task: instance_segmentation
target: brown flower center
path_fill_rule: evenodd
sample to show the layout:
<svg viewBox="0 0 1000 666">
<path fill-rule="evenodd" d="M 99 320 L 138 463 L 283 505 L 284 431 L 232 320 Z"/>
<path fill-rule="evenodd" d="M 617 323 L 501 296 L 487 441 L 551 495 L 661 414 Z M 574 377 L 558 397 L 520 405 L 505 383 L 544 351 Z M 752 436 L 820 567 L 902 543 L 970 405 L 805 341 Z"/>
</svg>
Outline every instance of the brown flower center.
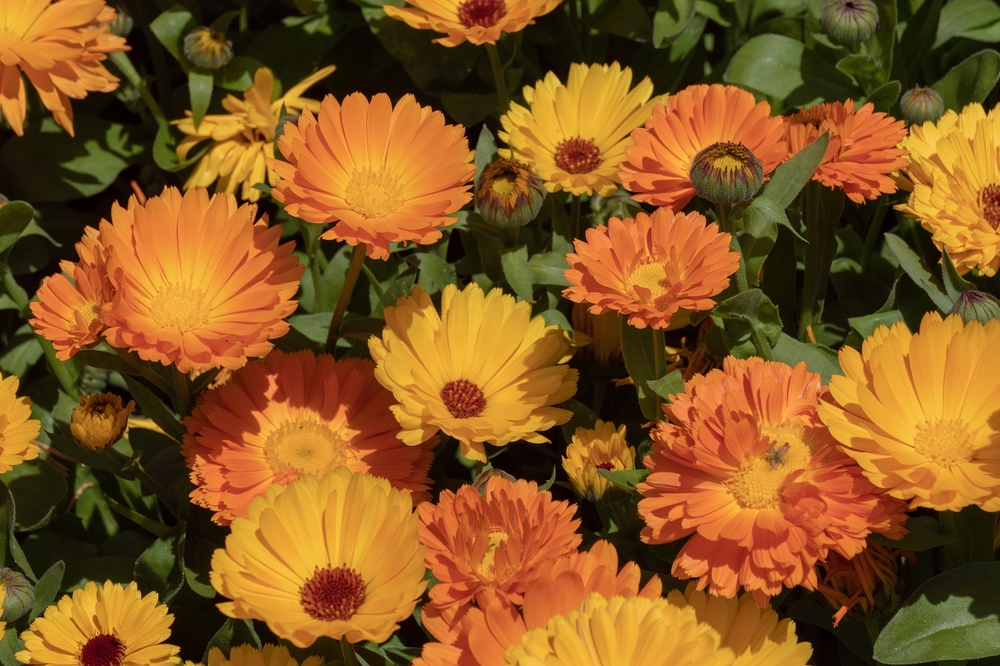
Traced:
<svg viewBox="0 0 1000 666">
<path fill-rule="evenodd" d="M 466 27 L 478 26 L 486 28 L 494 26 L 504 15 L 507 10 L 505 0 L 467 0 L 458 6 L 458 21 Z"/>
<path fill-rule="evenodd" d="M 595 467 L 597 469 L 601 469 L 610 471 L 613 470 L 613 464 L 609 462 L 605 462 L 605 463 L 596 464 Z"/>
<path fill-rule="evenodd" d="M 484 393 L 476 384 L 464 379 L 447 382 L 441 390 L 440 395 L 445 406 L 453 417 L 463 419 L 479 416 L 486 407 L 486 399 Z"/>
<path fill-rule="evenodd" d="M 980 204 L 982 207 L 983 215 L 992 228 L 996 230 L 1000 227 L 1000 185 L 996 184 L 990 184 L 983 188 L 980 193 Z"/>
<path fill-rule="evenodd" d="M 600 165 L 601 161 L 600 151 L 593 141 L 577 137 L 560 142 L 557 146 L 555 154 L 555 162 L 558 167 L 567 173 L 576 175 L 590 173 Z"/>
<path fill-rule="evenodd" d="M 119 638 L 113 634 L 100 634 L 88 640 L 81 650 L 79 659 L 82 666 L 122 666 L 126 653 L 125 646 Z"/>
<path fill-rule="evenodd" d="M 334 568 L 326 567 L 321 569 L 317 567 L 313 574 L 305 583 L 299 591 L 301 604 L 305 612 L 314 619 L 327 622 L 350 620 L 366 601 L 366 586 L 361 576 L 354 570 L 345 566 Z"/>
<path fill-rule="evenodd" d="M 928 461 L 943 467 L 948 468 L 968 462 L 974 455 L 976 439 L 976 435 L 964 421 L 940 419 L 929 421 L 917 427 L 914 439 L 914 449 L 926 457 Z"/>
</svg>

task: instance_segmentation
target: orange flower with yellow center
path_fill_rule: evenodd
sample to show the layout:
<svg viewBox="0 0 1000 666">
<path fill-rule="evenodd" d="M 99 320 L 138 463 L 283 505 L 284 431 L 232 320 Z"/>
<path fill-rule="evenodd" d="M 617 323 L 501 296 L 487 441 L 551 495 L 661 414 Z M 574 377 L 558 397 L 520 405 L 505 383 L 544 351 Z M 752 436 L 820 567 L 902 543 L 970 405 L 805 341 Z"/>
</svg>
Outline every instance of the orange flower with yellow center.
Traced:
<svg viewBox="0 0 1000 666">
<path fill-rule="evenodd" d="M 573 302 L 588 304 L 593 315 L 614 311 L 628 317 L 628 324 L 640 328 L 665 329 L 679 311 L 704 311 L 715 307 L 713 297 L 729 287 L 729 277 L 739 268 L 740 254 L 730 250 L 730 233 L 719 232 L 717 223 L 708 224 L 701 213 L 675 213 L 661 207 L 650 216 L 641 212 L 634 218 L 610 218 L 608 225 L 586 230 L 586 240 L 574 240 L 575 252 L 566 256 L 569 266 L 564 275 L 571 285 L 562 292 L 565 297 Z"/>
<path fill-rule="evenodd" d="M 387 4 L 382 7 L 388 16 L 405 22 L 414 29 L 431 30 L 448 35 L 433 40 L 445 46 L 453 47 L 468 41 L 473 44 L 495 44 L 504 33 L 515 33 L 534 23 L 534 18 L 551 12 L 563 0 L 446 0 L 442 2 L 433 2 L 429 0 L 408 0 L 411 6 L 399 7 Z"/>
<path fill-rule="evenodd" d="M 829 145 L 812 179 L 828 187 L 842 190 L 853 202 L 860 203 L 877 198 L 882 193 L 895 193 L 898 187 L 890 174 L 906 166 L 908 162 L 906 150 L 896 147 L 906 135 L 905 123 L 882 112 L 875 112 L 873 104 L 867 103 L 856 109 L 853 101 L 824 103 L 797 112 L 786 119 L 786 135 L 789 159 L 825 132 L 829 132 Z"/>
<path fill-rule="evenodd" d="M 783 120 L 771 115 L 770 106 L 765 102 L 757 103 L 751 93 L 735 87 L 715 84 L 690 86 L 673 95 L 653 109 L 644 126 L 632 132 L 631 143 L 624 150 L 625 159 L 618 169 L 622 184 L 639 201 L 680 210 L 696 195 L 691 173 L 698 153 L 712 148 L 719 167 L 741 172 L 749 167 L 733 157 L 749 151 L 760 164 L 764 176 L 770 174 L 785 157 L 787 145 L 783 137 Z"/>
<path fill-rule="evenodd" d="M 294 243 L 280 244 L 281 226 L 267 227 L 266 216 L 255 222 L 256 206 L 246 204 L 238 206 L 233 195 L 210 195 L 201 187 L 182 194 L 173 187 L 141 204 L 131 197 L 127 209 L 114 204 L 110 221 L 101 222 L 101 238 L 110 249 L 107 273 L 115 297 L 105 310 L 106 338 L 113 347 L 134 350 L 141 359 L 175 365 L 180 372 L 223 367 L 234 369 L 244 366 L 248 357 L 263 356 L 274 346 L 268 340 L 282 336 L 290 329 L 284 318 L 296 310 L 294 297 L 304 268 L 292 254 Z"/>
<path fill-rule="evenodd" d="M 641 537 L 647 543 L 668 543 L 691 535 L 673 562 L 672 575 L 681 578 L 697 578 L 700 589 L 707 586 L 712 594 L 733 598 L 741 586 L 752 593 L 761 606 L 784 586 L 816 589 L 815 563 L 833 550 L 849 558 L 863 550 L 866 536 L 873 531 L 902 535 L 892 512 L 900 503 L 880 495 L 850 458 L 839 451 L 816 411 L 823 389 L 819 375 L 807 371 L 804 362 L 794 368 L 782 363 L 726 358 L 722 369 L 694 377 L 664 410 L 672 422 L 661 422 L 653 432 L 653 451 L 643 462 L 652 474 L 637 487 L 642 497 L 638 510 L 646 524 Z"/>
<path fill-rule="evenodd" d="M 342 105 L 331 95 L 324 97 L 317 117 L 306 107 L 296 123 L 286 123 L 277 145 L 287 161 L 267 160 L 280 179 L 271 192 L 291 215 L 312 223 L 337 222 L 321 238 L 345 241 L 353 246 L 365 242 L 369 257 L 386 260 L 392 242 L 430 244 L 442 238 L 440 228 L 458 220 L 451 216 L 471 200 L 470 181 L 476 172 L 463 125 L 446 125 L 443 114 L 419 105 L 412 95 L 406 95 L 393 107 L 387 95 L 378 93 L 369 101 L 362 93 L 355 93 L 346 97 Z"/>
<path fill-rule="evenodd" d="M 235 372 L 226 384 L 206 392 L 187 420 L 183 449 L 196 488 L 191 494 L 193 503 L 215 511 L 213 521 L 228 525 L 236 516 L 246 516 L 250 501 L 275 484 L 284 485 L 304 474 L 320 477 L 339 466 L 385 478 L 396 488 L 413 494 L 415 503 L 427 498 L 430 481 L 426 476 L 438 438 L 432 438 L 419 447 L 408 447 L 396 437 L 399 427 L 389 408 L 394 402 L 393 395 L 374 380 L 374 363 L 365 359 L 336 359 L 304 350 L 290 355 L 275 350 L 262 361 L 253 361 Z"/>
<path fill-rule="evenodd" d="M 70 136 L 74 136 L 73 113 L 70 99 L 84 99 L 89 92 L 112 92 L 118 87 L 119 79 L 111 74 L 102 63 L 109 53 L 128 50 L 124 38 L 108 33 L 108 24 L 116 19 L 117 12 L 102 0 L 0 0 L 0 109 L 16 135 L 22 135 L 27 106 L 27 97 L 22 75 L 26 76 L 36 90 L 43 105 L 53 114 L 53 118 Z"/>
</svg>

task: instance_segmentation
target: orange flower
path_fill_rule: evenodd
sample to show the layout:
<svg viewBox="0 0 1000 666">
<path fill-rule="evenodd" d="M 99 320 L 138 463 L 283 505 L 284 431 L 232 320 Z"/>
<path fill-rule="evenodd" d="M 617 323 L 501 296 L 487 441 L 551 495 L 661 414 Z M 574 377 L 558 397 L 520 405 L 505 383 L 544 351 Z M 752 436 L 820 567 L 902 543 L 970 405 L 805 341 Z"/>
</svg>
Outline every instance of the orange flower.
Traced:
<svg viewBox="0 0 1000 666">
<path fill-rule="evenodd" d="M 885 547 L 868 539 L 866 548 L 853 558 L 845 559 L 833 551 L 825 561 L 817 563 L 819 582 L 816 588 L 836 610 L 833 616 L 834 628 L 856 606 L 860 606 L 865 615 L 874 607 L 882 610 L 895 608 L 901 600 L 896 588 L 898 578 L 899 558 L 904 555 L 910 560 L 914 559 L 913 553 Z"/>
<path fill-rule="evenodd" d="M 81 349 L 97 343 L 104 328 L 101 312 L 105 305 L 112 301 L 112 293 L 106 270 L 108 250 L 102 243 L 100 233 L 92 227 L 86 227 L 82 238 L 76 245 L 78 262 L 62 261 L 60 265 L 63 273 L 46 277 L 37 291 L 38 300 L 29 304 L 34 317 L 30 323 L 39 335 L 52 342 L 58 359 L 67 360 Z"/>
<path fill-rule="evenodd" d="M 430 482 L 426 476 L 438 438 L 433 438 L 419 447 L 408 447 L 395 436 L 401 430 L 389 408 L 395 402 L 390 392 L 374 381 L 374 363 L 366 359 L 334 360 L 333 356 L 305 351 L 287 355 L 275 350 L 263 361 L 255 361 L 234 372 L 227 383 L 205 394 L 185 423 L 187 429 L 183 449 L 196 488 L 191 494 L 193 503 L 215 511 L 214 522 L 228 525 L 236 516 L 246 517 L 250 500 L 265 493 L 274 484 L 285 485 L 305 473 L 321 478 L 332 469 L 343 467 L 385 478 L 396 488 L 411 493 L 415 502 L 427 499 Z"/>
<path fill-rule="evenodd" d="M 812 179 L 828 187 L 842 189 L 851 200 L 857 203 L 875 199 L 882 193 L 895 193 L 898 187 L 889 174 L 908 165 L 907 151 L 896 147 L 907 135 L 905 123 L 881 112 L 875 112 L 873 104 L 868 103 L 855 110 L 854 100 L 821 104 L 799 111 L 786 119 L 786 136 L 789 159 L 828 130 L 830 134 L 827 150 Z"/>
<path fill-rule="evenodd" d="M 693 161 L 699 152 L 715 145 L 744 146 L 761 162 L 764 175 L 770 174 L 785 157 L 788 146 L 782 137 L 783 123 L 781 118 L 770 116 L 770 106 L 765 102 L 756 103 L 752 94 L 736 87 L 715 84 L 690 86 L 668 98 L 665 104 L 656 106 L 644 126 L 632 132 L 633 144 L 625 149 L 626 162 L 621 165 L 619 173 L 623 186 L 632 193 L 635 200 L 680 210 L 696 195 L 690 174 Z"/>
<path fill-rule="evenodd" d="M 636 218 L 610 218 L 608 225 L 586 230 L 586 240 L 574 240 L 576 252 L 566 255 L 569 266 L 564 275 L 571 285 L 562 294 L 571 301 L 589 304 L 591 314 L 601 314 L 613 310 L 629 317 L 628 324 L 640 328 L 650 326 L 656 329 L 668 328 L 672 317 L 680 310 L 703 311 L 715 307 L 713 297 L 728 287 L 730 275 L 739 268 L 739 253 L 730 250 L 730 233 L 720 233 L 716 223 L 708 224 L 701 213 L 672 213 L 666 209 L 659 209 L 650 216 L 640 212 Z"/>
<path fill-rule="evenodd" d="M 452 48 L 467 41 L 473 44 L 495 44 L 503 33 L 515 33 L 534 23 L 534 18 L 551 12 L 563 0 L 460 0 L 432 1 L 428 0 L 410 0 L 410 6 L 399 7 L 388 4 L 382 6 L 388 16 L 405 22 L 414 29 L 432 30 L 448 35 L 432 41 Z"/>
<path fill-rule="evenodd" d="M 694 377 L 664 410 L 673 423 L 661 422 L 653 432 L 653 452 L 644 461 L 651 474 L 638 488 L 643 497 L 638 510 L 647 525 L 641 536 L 646 543 L 666 543 L 692 535 L 674 561 L 672 574 L 679 578 L 698 578 L 699 589 L 708 586 L 712 594 L 733 598 L 740 586 L 753 593 L 760 606 L 785 586 L 815 589 L 817 581 L 814 565 L 832 550 L 850 559 L 864 548 L 866 535 L 875 530 L 898 537 L 904 531 L 890 520 L 899 502 L 879 495 L 857 465 L 839 449 L 817 414 L 817 404 L 824 391 L 819 375 L 807 371 L 804 362 L 794 368 L 782 363 L 726 358 L 722 369 Z"/>
<path fill-rule="evenodd" d="M 446 125 L 443 114 L 419 105 L 412 95 L 406 95 L 393 107 L 387 95 L 377 93 L 370 102 L 363 94 L 355 93 L 346 97 L 342 105 L 330 94 L 322 101 L 318 117 L 305 108 L 297 123 L 287 123 L 277 145 L 288 162 L 267 160 L 280 179 L 272 191 L 274 198 L 285 204 L 289 214 L 312 223 L 338 222 L 321 237 L 345 241 L 353 246 L 365 242 L 370 258 L 387 259 L 391 242 L 433 243 L 442 237 L 439 228 L 453 223 L 457 217 L 447 217 L 461 209 L 471 198 L 470 181 L 475 173 L 463 125 Z"/>
<path fill-rule="evenodd" d="M 74 136 L 73 115 L 70 99 L 84 99 L 89 92 L 112 92 L 118 87 L 119 79 L 111 74 L 101 63 L 109 53 L 128 50 L 124 38 L 108 33 L 108 24 L 116 19 L 117 13 L 102 0 L 0 0 L 0 26 L 4 27 L 0 47 L 0 109 L 15 133 L 22 136 L 28 98 L 21 73 L 27 76 L 45 107 L 51 111 L 56 122 L 70 135 Z"/>
<path fill-rule="evenodd" d="M 428 547 L 426 564 L 438 582 L 430 590 L 430 608 L 434 610 L 466 604 L 485 590 L 494 590 L 499 598 L 518 604 L 538 569 L 547 561 L 572 553 L 582 540 L 575 531 L 581 521 L 573 519 L 576 507 L 565 501 L 554 501 L 549 491 L 539 491 L 536 483 L 522 480 L 511 482 L 501 476 L 489 478 L 484 497 L 473 486 L 465 485 L 456 492 L 442 491 L 437 504 L 426 503 L 419 505 L 421 541 Z"/>
<path fill-rule="evenodd" d="M 176 366 L 180 373 L 217 367 L 236 369 L 244 365 L 249 357 L 265 355 L 273 346 L 268 340 L 284 335 L 290 326 L 282 319 L 294 311 L 298 280 L 304 268 L 292 254 L 294 243 L 279 245 L 281 227 L 268 228 L 266 216 L 255 223 L 256 206 L 247 204 L 238 207 L 233 195 L 217 194 L 209 198 L 206 189 L 196 188 L 182 194 L 175 188 L 166 188 L 162 194 L 140 205 L 133 196 L 125 209 L 115 203 L 111 212 L 112 222 L 101 220 L 101 238 L 110 249 L 107 272 L 114 294 L 113 303 L 105 309 L 106 337 L 111 346 L 133 350 L 143 359 Z"/>
</svg>

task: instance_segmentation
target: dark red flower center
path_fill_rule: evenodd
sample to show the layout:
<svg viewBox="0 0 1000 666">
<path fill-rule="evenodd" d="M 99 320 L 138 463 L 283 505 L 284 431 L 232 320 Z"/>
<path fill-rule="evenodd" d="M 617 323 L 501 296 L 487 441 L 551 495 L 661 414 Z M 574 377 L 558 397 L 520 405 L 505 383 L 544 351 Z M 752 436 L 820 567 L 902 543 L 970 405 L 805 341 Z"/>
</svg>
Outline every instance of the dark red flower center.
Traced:
<svg viewBox="0 0 1000 666">
<path fill-rule="evenodd" d="M 989 184 L 980 193 L 980 201 L 986 221 L 996 230 L 1000 225 L 1000 185 L 994 184 Z"/>
<path fill-rule="evenodd" d="M 590 173 L 601 164 L 601 153 L 593 141 L 577 137 L 560 142 L 557 146 L 555 154 L 555 162 L 558 167 L 567 173 L 576 175 Z"/>
<path fill-rule="evenodd" d="M 610 471 L 614 468 L 613 467 L 612 463 L 608 462 L 610 463 L 602 463 L 595 465 L 596 469 L 601 469 Z"/>
<path fill-rule="evenodd" d="M 100 634 L 88 640 L 81 650 L 80 659 L 82 666 L 122 666 L 126 654 L 125 646 L 121 640 L 113 634 Z"/>
<path fill-rule="evenodd" d="M 314 619 L 322 621 L 346 621 L 353 617 L 366 601 L 366 586 L 361 576 L 354 570 L 345 566 L 334 568 L 326 567 L 321 569 L 317 567 L 313 574 L 300 589 L 300 601 L 305 612 Z"/>
<path fill-rule="evenodd" d="M 467 27 L 478 26 L 486 28 L 494 26 L 504 15 L 507 10 L 505 0 L 467 0 L 459 5 L 458 12 L 458 19 L 461 24 Z"/>
<path fill-rule="evenodd" d="M 454 418 L 472 418 L 480 415 L 486 406 L 486 400 L 483 392 L 476 384 L 464 379 L 449 382 L 441 389 L 440 396 L 445 406 Z"/>
</svg>

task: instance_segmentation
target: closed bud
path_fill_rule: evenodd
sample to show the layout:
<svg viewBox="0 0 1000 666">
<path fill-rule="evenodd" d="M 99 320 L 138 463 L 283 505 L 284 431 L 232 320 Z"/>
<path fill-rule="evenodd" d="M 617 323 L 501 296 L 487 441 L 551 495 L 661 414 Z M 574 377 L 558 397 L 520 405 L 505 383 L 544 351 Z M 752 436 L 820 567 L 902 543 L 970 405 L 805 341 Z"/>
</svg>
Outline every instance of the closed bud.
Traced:
<svg viewBox="0 0 1000 666">
<path fill-rule="evenodd" d="M 491 478 L 499 476 L 511 482 L 517 481 L 515 477 L 501 470 L 495 468 L 491 468 L 480 473 L 472 483 L 473 488 L 478 491 L 481 495 L 485 497 L 488 483 Z"/>
<path fill-rule="evenodd" d="M 985 325 L 990 319 L 1000 319 L 1000 300 L 987 293 L 974 290 L 967 290 L 962 292 L 954 304 L 949 314 L 959 314 L 965 323 L 975 320 Z"/>
<path fill-rule="evenodd" d="M 2 601 L 3 608 L 0 620 L 7 623 L 14 622 L 26 614 L 32 607 L 34 600 L 34 590 L 32 585 L 20 572 L 4 567 L 0 567 L 0 585 L 3 589 L 4 595 Z"/>
<path fill-rule="evenodd" d="M 73 437 L 80 445 L 92 450 L 103 450 L 115 443 L 123 436 L 128 420 L 135 406 L 134 400 L 124 406 L 121 397 L 111 393 L 104 394 L 80 396 L 79 405 L 72 411 L 70 427 Z"/>
<path fill-rule="evenodd" d="M 822 8 L 820 19 L 825 32 L 837 42 L 847 45 L 856 45 L 869 39 L 877 30 L 879 23 L 879 16 L 878 9 L 873 0 L 826 0 Z"/>
<path fill-rule="evenodd" d="M 945 110 L 943 98 L 937 91 L 929 87 L 917 86 L 901 94 L 900 105 L 905 120 L 911 124 L 921 124 L 927 122 L 936 122 L 943 114 Z"/>
<path fill-rule="evenodd" d="M 626 442 L 626 426 L 617 427 L 612 423 L 598 420 L 593 429 L 577 428 L 562 460 L 563 468 L 577 492 L 591 501 L 601 500 L 614 485 L 600 474 L 598 470 L 618 471 L 635 469 L 636 450 Z"/>
<path fill-rule="evenodd" d="M 542 180 L 530 171 L 526 165 L 515 160 L 501 158 L 485 167 L 476 182 L 475 193 L 476 204 L 480 214 L 487 223 L 500 228 L 519 228 L 531 222 L 537 215 L 544 201 L 546 194 Z"/>
<path fill-rule="evenodd" d="M 108 32 L 120 37 L 127 37 L 131 32 L 134 25 L 134 21 L 123 5 L 120 4 L 116 6 L 116 19 L 108 24 Z"/>
<path fill-rule="evenodd" d="M 232 42 L 226 38 L 224 34 L 209 27 L 202 26 L 196 28 L 186 35 L 183 41 L 183 51 L 186 58 L 195 66 L 203 69 L 216 70 L 225 66 L 231 59 L 233 55 Z"/>
<path fill-rule="evenodd" d="M 720 204 L 737 204 L 751 199 L 763 184 L 763 165 L 753 153 L 741 143 L 717 142 L 697 153 L 692 163 L 690 174 L 693 187 L 699 196 L 713 203 Z"/>
</svg>

